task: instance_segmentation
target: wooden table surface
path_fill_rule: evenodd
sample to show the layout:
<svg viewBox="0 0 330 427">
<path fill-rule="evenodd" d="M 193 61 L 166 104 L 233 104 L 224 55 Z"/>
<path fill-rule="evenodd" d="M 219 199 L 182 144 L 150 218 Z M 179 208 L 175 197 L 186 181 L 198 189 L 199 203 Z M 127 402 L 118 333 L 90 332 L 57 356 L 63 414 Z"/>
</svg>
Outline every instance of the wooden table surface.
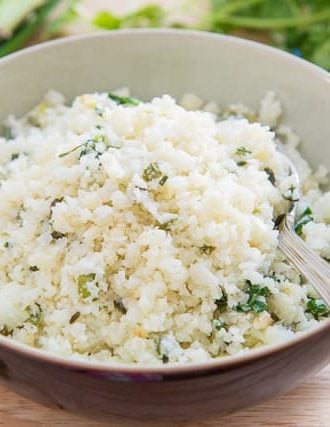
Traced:
<svg viewBox="0 0 330 427">
<path fill-rule="evenodd" d="M 330 427 L 330 365 L 325 369 L 289 394 L 283 395 L 248 409 L 220 418 L 220 417 L 199 421 L 187 421 L 175 423 L 160 423 L 151 420 L 147 422 L 140 422 L 136 420 L 121 419 L 117 418 L 107 423 L 102 423 L 82 418 L 72 414 L 47 408 L 26 399 L 0 386 L 0 427 L 58 427 L 62 426 L 77 427 L 99 427 L 103 426 L 116 427 L 214 427 L 222 426 L 235 427 Z"/>
<path fill-rule="evenodd" d="M 290 393 L 276 398 L 251 408 L 225 417 L 199 421 L 186 421 L 175 424 L 171 423 L 171 427 L 216 427 L 220 426 L 235 427 L 330 427 L 330 365 L 324 370 Z M 115 419 L 108 423 L 101 423 L 64 412 L 60 412 L 42 406 L 18 395 L 0 385 L 0 426 L 9 427 L 58 427 L 62 426 L 77 427 L 99 427 L 107 425 L 111 427 L 168 427 L 170 423 L 144 422 L 139 422 L 135 420 Z M 108 8 L 118 13 L 146 4 L 149 0 L 84 0 L 85 5 L 91 10 L 104 9 Z M 159 3 L 164 6 L 177 7 L 179 3 L 184 4 L 187 0 L 153 0 L 152 3 Z M 207 7 L 207 0 L 193 0 L 200 7 Z M 81 31 L 80 26 L 71 28 L 73 33 Z M 201 9 L 197 10 L 198 15 Z"/>
</svg>

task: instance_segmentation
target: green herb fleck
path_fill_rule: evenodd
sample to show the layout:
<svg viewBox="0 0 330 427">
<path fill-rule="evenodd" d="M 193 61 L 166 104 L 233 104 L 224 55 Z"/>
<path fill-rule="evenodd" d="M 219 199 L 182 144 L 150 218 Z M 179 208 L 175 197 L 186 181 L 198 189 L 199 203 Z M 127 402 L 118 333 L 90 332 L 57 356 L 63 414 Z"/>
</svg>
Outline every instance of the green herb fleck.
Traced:
<svg viewBox="0 0 330 427">
<path fill-rule="evenodd" d="M 92 295 L 91 294 L 87 287 L 87 284 L 92 281 L 95 280 L 96 274 L 94 273 L 90 273 L 88 274 L 80 275 L 78 278 L 78 292 L 83 298 L 87 298 Z"/>
<path fill-rule="evenodd" d="M 80 144 L 70 150 L 66 152 L 64 152 L 58 155 L 59 158 L 62 158 L 74 152 L 85 145 L 85 143 L 81 143 L 83 144 Z"/>
<path fill-rule="evenodd" d="M 270 296 L 271 294 L 270 290 L 266 287 L 263 287 L 259 285 L 253 284 L 249 281 L 247 281 L 248 287 L 244 290 L 249 296 L 247 303 L 240 303 L 236 306 L 236 310 L 242 312 L 248 312 L 252 311 L 256 313 L 259 313 L 267 310 L 268 308 L 267 301 L 266 303 L 265 298 Z"/>
<path fill-rule="evenodd" d="M 246 161 L 238 161 L 237 164 L 240 168 L 241 167 L 246 165 L 249 163 Z"/>
<path fill-rule="evenodd" d="M 39 269 L 35 264 L 34 266 L 30 266 L 29 269 L 29 271 L 35 272 L 40 270 Z"/>
<path fill-rule="evenodd" d="M 177 219 L 173 218 L 163 223 L 157 223 L 156 226 L 159 229 L 167 232 L 171 230 L 171 227 L 176 220 Z"/>
<path fill-rule="evenodd" d="M 278 283 L 282 282 L 281 281 L 281 279 L 276 275 L 274 271 L 272 271 L 265 277 L 268 277 L 272 279 Z"/>
<path fill-rule="evenodd" d="M 0 329 L 0 335 L 2 335 L 6 337 L 14 335 L 13 334 L 13 329 L 10 329 L 7 325 L 3 325 Z"/>
<path fill-rule="evenodd" d="M 288 194 L 282 194 L 282 197 L 286 200 L 292 202 L 296 202 L 300 199 L 298 198 L 294 198 L 293 195 L 296 188 L 294 185 L 291 185 L 287 191 L 288 191 Z"/>
<path fill-rule="evenodd" d="M 155 179 L 160 178 L 162 174 L 157 163 L 151 163 L 144 169 L 142 177 L 147 182 L 153 181 L 151 180 Z"/>
<path fill-rule="evenodd" d="M 236 307 L 236 310 L 240 312 L 248 312 L 252 311 L 256 313 L 260 313 L 267 310 L 268 307 L 266 303 L 256 299 L 252 300 L 252 299 L 247 303 L 243 304 L 239 303 Z"/>
<path fill-rule="evenodd" d="M 38 327 L 41 326 L 42 322 L 42 317 L 43 311 L 40 304 L 39 303 L 35 303 L 31 306 L 28 306 L 26 309 L 27 314 L 28 312 L 29 318 L 28 317 L 27 321 Z"/>
<path fill-rule="evenodd" d="M 142 191 L 148 191 L 148 189 L 137 185 L 134 186 L 134 187 L 139 190 Z"/>
<path fill-rule="evenodd" d="M 254 295 L 258 296 L 269 297 L 271 293 L 270 294 L 270 290 L 266 287 L 262 287 L 259 285 L 253 284 L 252 285 L 250 281 L 247 281 L 248 287 L 248 288 L 244 291 L 250 295 Z"/>
<path fill-rule="evenodd" d="M 98 134 L 100 135 L 95 135 L 92 139 L 88 139 L 87 141 L 83 143 L 78 145 L 70 150 L 66 152 L 59 154 L 59 157 L 62 158 L 72 153 L 81 148 L 81 153 L 80 151 L 79 159 L 83 156 L 88 154 L 91 153 L 95 153 L 95 154 L 97 158 L 104 153 L 102 149 L 101 152 L 98 148 L 97 143 L 102 143 L 106 145 L 108 145 L 108 137 L 107 136 L 103 134 Z M 119 148 L 121 147 L 110 145 L 109 146 L 112 148 Z"/>
<path fill-rule="evenodd" d="M 200 252 L 203 254 L 207 255 L 211 255 L 214 251 L 217 248 L 214 246 L 208 245 L 204 245 L 200 247 L 199 248 Z"/>
<path fill-rule="evenodd" d="M 279 229 L 279 227 L 284 219 L 286 215 L 287 214 L 281 214 L 277 216 L 274 221 L 274 229 Z"/>
<path fill-rule="evenodd" d="M 80 317 L 81 313 L 79 311 L 75 313 L 71 316 L 69 323 L 72 324 Z"/>
<path fill-rule="evenodd" d="M 108 93 L 108 97 L 119 105 L 125 105 L 136 106 L 140 104 L 142 102 L 137 99 L 132 97 L 119 96 L 110 92 Z"/>
<path fill-rule="evenodd" d="M 95 110 L 95 112 L 99 117 L 103 117 L 103 114 L 104 112 L 101 108 L 97 107 L 93 110 Z"/>
<path fill-rule="evenodd" d="M 250 150 L 243 146 L 239 147 L 238 147 L 235 153 L 237 155 L 243 156 L 249 154 L 253 153 Z"/>
<path fill-rule="evenodd" d="M 228 298 L 226 294 L 224 292 L 222 296 L 220 299 L 216 299 L 215 302 L 216 305 L 219 312 L 225 312 L 228 306 Z"/>
<path fill-rule="evenodd" d="M 51 208 L 55 206 L 59 203 L 61 203 L 64 199 L 62 196 L 61 198 L 57 198 L 53 199 L 50 205 Z"/>
<path fill-rule="evenodd" d="M 275 175 L 272 169 L 268 167 L 266 167 L 265 166 L 264 171 L 268 176 L 268 179 L 271 183 L 274 187 L 276 183 L 276 181 Z"/>
<path fill-rule="evenodd" d="M 13 161 L 19 158 L 19 153 L 13 153 L 11 156 L 11 161 Z"/>
<path fill-rule="evenodd" d="M 328 317 L 330 313 L 329 309 L 326 305 L 324 301 L 320 299 L 309 298 L 309 300 L 306 307 L 306 312 L 311 314 L 318 321 L 320 317 Z"/>
<path fill-rule="evenodd" d="M 169 357 L 165 354 L 163 354 L 162 357 L 162 361 L 165 365 L 166 364 L 169 362 Z"/>
<path fill-rule="evenodd" d="M 56 240 L 66 237 L 66 234 L 62 233 L 58 231 L 54 230 L 51 234 L 52 239 Z"/>
<path fill-rule="evenodd" d="M 165 175 L 160 179 L 159 184 L 159 185 L 163 186 L 167 181 L 168 180 L 168 176 Z"/>
<path fill-rule="evenodd" d="M 11 243 L 7 241 L 3 244 L 3 247 L 7 249 L 11 247 Z"/>
<path fill-rule="evenodd" d="M 303 227 L 308 223 L 314 221 L 314 217 L 312 211 L 308 206 L 303 212 L 296 224 L 295 223 L 294 229 L 295 231 L 299 236 L 302 235 L 303 231 Z"/>
<path fill-rule="evenodd" d="M 98 134 L 93 137 L 93 142 L 99 142 L 106 143 L 108 142 L 108 138 L 107 135 L 103 134 Z"/>
<path fill-rule="evenodd" d="M 216 330 L 219 331 L 222 329 L 226 329 L 226 325 L 225 322 L 222 321 L 218 319 L 216 319 L 213 321 L 213 325 Z"/>
<path fill-rule="evenodd" d="M 14 136 L 12 128 L 8 126 L 5 126 L 4 131 L 4 137 L 6 140 L 10 140 L 14 139 Z"/>
<path fill-rule="evenodd" d="M 87 141 L 84 145 L 81 151 L 79 158 L 90 153 L 95 153 L 95 154 L 97 158 L 103 154 L 103 150 L 100 151 L 97 147 L 97 145 L 96 144 L 101 142 L 101 143 L 105 144 L 107 143 L 107 139 L 106 135 L 97 135 L 92 139 Z"/>
<path fill-rule="evenodd" d="M 127 310 L 122 300 L 123 299 L 117 298 L 119 299 L 114 300 L 114 307 L 123 314 L 126 314 L 127 312 Z"/>
</svg>

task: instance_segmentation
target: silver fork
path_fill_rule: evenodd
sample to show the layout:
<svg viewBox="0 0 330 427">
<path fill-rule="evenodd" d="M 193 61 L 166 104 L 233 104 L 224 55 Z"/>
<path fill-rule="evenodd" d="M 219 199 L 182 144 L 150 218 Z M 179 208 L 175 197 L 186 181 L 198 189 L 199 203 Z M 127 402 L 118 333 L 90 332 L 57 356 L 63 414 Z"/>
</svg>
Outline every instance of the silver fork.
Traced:
<svg viewBox="0 0 330 427">
<path fill-rule="evenodd" d="M 283 217 L 279 225 L 279 249 L 285 254 L 287 258 L 317 291 L 328 306 L 330 308 L 330 265 L 324 260 L 299 237 L 294 230 L 297 203 L 299 199 L 297 196 L 292 202 L 289 209 Z M 290 173 L 296 181 L 297 185 L 297 189 L 300 189 L 300 178 L 296 167 L 290 158 L 282 147 L 278 147 L 281 153 L 288 163 Z"/>
</svg>

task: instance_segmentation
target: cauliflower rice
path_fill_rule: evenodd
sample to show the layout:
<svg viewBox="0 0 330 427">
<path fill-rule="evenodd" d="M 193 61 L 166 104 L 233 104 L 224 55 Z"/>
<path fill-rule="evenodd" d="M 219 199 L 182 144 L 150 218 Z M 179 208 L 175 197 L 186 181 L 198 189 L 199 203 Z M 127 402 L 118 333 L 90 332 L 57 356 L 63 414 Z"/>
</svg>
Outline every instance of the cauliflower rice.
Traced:
<svg viewBox="0 0 330 427">
<path fill-rule="evenodd" d="M 80 95 L 67 107 L 61 94 L 50 91 L 43 101 L 23 118 L 9 117 L 7 123 L 11 133 L 0 139 L 0 333 L 22 343 L 71 358 L 120 363 L 161 364 L 198 362 L 284 341 L 322 321 L 329 313 L 324 303 L 277 249 L 278 235 L 274 222 L 278 214 L 286 210 L 289 199 L 295 197 L 295 188 L 276 145 L 278 137 L 284 141 L 299 170 L 303 194 L 299 204 L 296 232 L 325 259 L 330 259 L 330 192 L 321 192 L 320 185 L 326 183 L 327 170 L 321 167 L 314 174 L 296 150 L 299 139 L 290 128 L 279 124 L 281 106 L 273 93 L 268 93 L 256 113 L 241 105 L 231 106 L 224 112 L 213 102 L 206 104 L 193 94 L 184 96 L 180 106 L 167 94 L 144 103 L 130 97 L 126 89 L 113 92 Z"/>
</svg>

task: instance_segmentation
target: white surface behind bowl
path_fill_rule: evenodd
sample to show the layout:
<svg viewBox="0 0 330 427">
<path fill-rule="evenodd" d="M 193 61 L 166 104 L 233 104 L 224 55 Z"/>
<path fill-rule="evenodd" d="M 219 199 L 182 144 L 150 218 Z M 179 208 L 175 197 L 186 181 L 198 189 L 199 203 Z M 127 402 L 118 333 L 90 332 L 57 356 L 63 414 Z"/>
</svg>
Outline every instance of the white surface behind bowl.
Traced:
<svg viewBox="0 0 330 427">
<path fill-rule="evenodd" d="M 267 90 L 272 90 L 277 93 L 284 106 L 284 120 L 303 138 L 302 151 L 312 165 L 324 164 L 330 168 L 330 74 L 307 62 L 275 49 L 256 43 L 236 38 L 192 31 L 168 30 L 124 30 L 63 39 L 23 50 L 0 61 L 0 123 L 10 113 L 21 115 L 38 102 L 48 89 L 52 88 L 64 93 L 69 99 L 81 93 L 92 91 L 105 91 L 122 86 L 130 87 L 134 95 L 145 100 L 166 92 L 177 97 L 188 92 L 196 93 L 207 100 L 216 100 L 223 108 L 229 104 L 239 102 L 255 107 Z"/>
</svg>

